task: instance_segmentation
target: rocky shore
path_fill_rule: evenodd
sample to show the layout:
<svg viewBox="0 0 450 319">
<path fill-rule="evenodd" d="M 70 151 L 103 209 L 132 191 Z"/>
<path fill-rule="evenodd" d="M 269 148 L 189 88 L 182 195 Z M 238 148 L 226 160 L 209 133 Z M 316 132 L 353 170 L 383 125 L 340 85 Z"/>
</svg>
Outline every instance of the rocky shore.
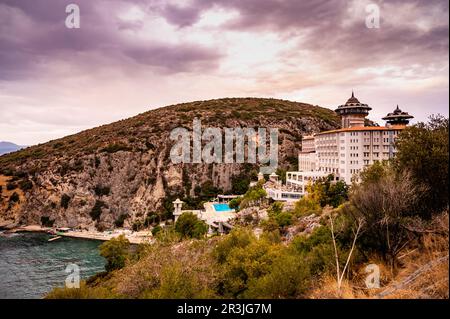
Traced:
<svg viewBox="0 0 450 319">
<path fill-rule="evenodd" d="M 59 231 L 55 228 L 45 227 L 38 225 L 33 225 L 19 226 L 13 223 L 0 222 L 0 230 L 5 230 L 5 233 L 34 232 L 40 232 L 56 234 L 59 236 L 95 240 L 107 241 L 123 234 L 130 242 L 132 244 L 150 243 L 154 240 L 150 231 L 141 231 L 135 232 L 128 230 L 121 230 L 106 231 L 102 232 L 89 230 L 68 230 L 63 232 Z"/>
</svg>

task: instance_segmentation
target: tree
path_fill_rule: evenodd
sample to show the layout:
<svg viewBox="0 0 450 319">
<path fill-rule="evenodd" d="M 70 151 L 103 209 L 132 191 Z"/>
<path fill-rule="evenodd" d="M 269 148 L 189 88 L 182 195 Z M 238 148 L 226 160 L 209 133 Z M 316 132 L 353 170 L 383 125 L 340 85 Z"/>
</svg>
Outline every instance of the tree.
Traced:
<svg viewBox="0 0 450 319">
<path fill-rule="evenodd" d="M 292 225 L 293 219 L 292 213 L 288 212 L 280 212 L 275 218 L 275 219 L 280 227 L 283 228 Z"/>
<path fill-rule="evenodd" d="M 417 208 L 421 213 L 422 217 L 429 219 L 433 214 L 438 213 L 447 208 L 449 204 L 448 199 L 448 187 L 449 139 L 449 119 L 442 116 L 431 116 L 429 123 L 419 123 L 403 130 L 400 134 L 396 142 L 397 153 L 394 163 L 398 171 L 409 170 L 415 183 L 420 184 L 424 184 L 427 188 Z"/>
<path fill-rule="evenodd" d="M 331 173 L 330 175 L 325 178 L 322 178 L 313 183 L 309 188 L 308 192 L 311 193 L 312 197 L 317 199 L 322 207 L 329 205 L 333 207 L 337 207 L 343 203 L 348 199 L 348 187 L 344 181 L 333 181 L 334 177 Z"/>
<path fill-rule="evenodd" d="M 354 185 L 353 190 L 350 195 L 350 201 L 355 209 L 347 209 L 347 212 L 351 214 L 356 221 L 365 220 L 364 226 L 362 230 L 360 243 L 363 248 L 380 252 L 390 264 L 393 271 L 395 268 L 398 254 L 407 245 L 410 240 L 409 234 L 405 227 L 409 221 L 411 216 L 416 214 L 415 208 L 420 198 L 420 194 L 424 192 L 424 188 L 413 181 L 411 174 L 405 171 L 397 173 L 390 165 L 386 164 L 382 167 L 377 166 L 367 169 L 365 176 L 375 176 L 371 169 L 376 170 L 379 175 L 376 179 L 363 180 L 359 185 Z"/>
<path fill-rule="evenodd" d="M 195 238 L 199 239 L 203 237 L 206 233 L 208 229 L 208 226 L 194 214 L 191 212 L 185 212 L 179 216 L 175 225 L 175 231 L 185 238 Z"/>
<path fill-rule="evenodd" d="M 263 183 L 259 182 L 255 186 L 251 187 L 244 195 L 240 203 L 240 207 L 241 209 L 255 205 L 260 203 L 262 199 L 264 199 L 267 195 L 266 191 L 263 188 Z"/>
<path fill-rule="evenodd" d="M 129 252 L 130 242 L 123 234 L 119 236 L 111 239 L 107 241 L 100 246 L 100 255 L 104 257 L 107 262 L 105 266 L 105 270 L 109 272 L 115 270 L 123 268 L 125 265 L 125 263 L 129 256 Z"/>
<path fill-rule="evenodd" d="M 339 254 L 336 242 L 335 232 L 334 229 L 333 216 L 330 214 L 329 216 L 332 239 L 335 256 L 336 268 L 336 273 L 337 289 L 339 293 L 341 288 L 343 279 L 351 258 L 353 252 L 355 248 L 356 241 L 360 232 L 361 228 L 363 224 L 363 218 L 360 217 L 357 223 L 357 227 L 352 244 L 351 248 L 349 252 L 344 266 L 341 273 L 340 269 Z"/>
</svg>

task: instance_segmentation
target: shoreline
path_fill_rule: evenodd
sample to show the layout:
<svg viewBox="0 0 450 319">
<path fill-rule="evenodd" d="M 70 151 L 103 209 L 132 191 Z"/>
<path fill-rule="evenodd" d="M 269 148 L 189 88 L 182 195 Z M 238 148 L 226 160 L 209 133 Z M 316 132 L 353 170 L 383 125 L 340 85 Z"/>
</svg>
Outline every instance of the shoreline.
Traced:
<svg viewBox="0 0 450 319">
<path fill-rule="evenodd" d="M 28 232 L 45 233 L 52 233 L 62 237 L 85 239 L 92 240 L 107 241 L 111 239 L 119 236 L 123 234 L 127 238 L 131 244 L 135 244 L 152 243 L 153 237 L 150 231 L 146 231 L 132 232 L 128 230 L 115 230 L 107 232 L 89 231 L 82 231 L 70 230 L 66 232 L 59 232 L 54 228 L 47 227 L 43 227 L 39 225 L 26 225 L 28 226 L 8 227 L 0 227 L 0 230 L 5 230 L 5 233 L 24 233 Z"/>
</svg>

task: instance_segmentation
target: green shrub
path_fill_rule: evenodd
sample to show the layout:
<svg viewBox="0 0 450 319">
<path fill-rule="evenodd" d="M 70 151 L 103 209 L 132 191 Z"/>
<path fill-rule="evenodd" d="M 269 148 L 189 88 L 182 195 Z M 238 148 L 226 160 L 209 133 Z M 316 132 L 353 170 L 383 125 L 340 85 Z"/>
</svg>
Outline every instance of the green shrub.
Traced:
<svg viewBox="0 0 450 319">
<path fill-rule="evenodd" d="M 160 217 L 159 216 L 156 212 L 151 212 L 149 213 L 148 213 L 144 221 L 144 225 L 145 227 L 149 227 L 151 225 L 155 224 Z"/>
<path fill-rule="evenodd" d="M 182 237 L 187 238 L 195 238 L 200 239 L 205 235 L 208 230 L 208 226 L 194 214 L 190 212 L 185 212 L 179 216 L 175 224 L 175 231 L 179 233 Z"/>
<path fill-rule="evenodd" d="M 105 266 L 105 270 L 109 272 L 113 270 L 122 269 L 125 265 L 126 261 L 129 257 L 130 242 L 123 234 L 121 235 L 108 241 L 107 241 L 100 246 L 100 255 L 105 258 L 107 262 Z"/>
<path fill-rule="evenodd" d="M 153 236 L 155 237 L 162 229 L 163 228 L 159 225 L 157 225 L 151 229 L 153 230 L 151 231 Z"/>
<path fill-rule="evenodd" d="M 242 197 L 237 197 L 239 198 L 235 198 L 231 200 L 230 200 L 228 204 L 231 209 L 235 209 L 235 210 L 239 209 L 239 206 L 242 200 Z"/>
<path fill-rule="evenodd" d="M 449 163 L 449 119 L 440 115 L 436 116 L 431 116 L 428 123 L 420 123 L 406 128 L 400 133 L 396 142 L 397 153 L 394 162 L 397 171 L 409 171 L 413 180 L 417 184 L 426 186 L 421 199 L 416 205 L 416 214 L 423 218 L 428 219 L 434 214 L 438 214 L 449 207 L 449 199 L 448 195 L 449 185 L 448 173 Z"/>
<path fill-rule="evenodd" d="M 268 211 L 268 215 L 272 217 L 275 217 L 281 213 L 283 209 L 284 204 L 281 202 L 275 202 L 269 207 Z"/>
<path fill-rule="evenodd" d="M 219 263 L 225 262 L 228 255 L 230 254 L 231 250 L 237 247 L 246 247 L 256 238 L 251 230 L 248 229 L 234 228 L 227 236 L 218 243 L 213 252 L 214 256 Z"/>
<path fill-rule="evenodd" d="M 275 218 L 275 219 L 280 227 L 283 228 L 292 225 L 293 221 L 293 217 L 292 213 L 288 212 L 280 212 Z"/>
</svg>

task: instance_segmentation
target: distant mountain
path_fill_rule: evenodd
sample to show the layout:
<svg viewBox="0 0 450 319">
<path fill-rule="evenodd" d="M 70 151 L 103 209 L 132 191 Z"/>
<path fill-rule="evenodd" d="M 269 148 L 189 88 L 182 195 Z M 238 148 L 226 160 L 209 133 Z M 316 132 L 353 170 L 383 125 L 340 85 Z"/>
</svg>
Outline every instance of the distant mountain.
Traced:
<svg viewBox="0 0 450 319">
<path fill-rule="evenodd" d="M 0 155 L 1 155 L 13 152 L 21 149 L 25 147 L 25 146 L 16 145 L 16 144 L 10 142 L 0 141 Z"/>
</svg>

